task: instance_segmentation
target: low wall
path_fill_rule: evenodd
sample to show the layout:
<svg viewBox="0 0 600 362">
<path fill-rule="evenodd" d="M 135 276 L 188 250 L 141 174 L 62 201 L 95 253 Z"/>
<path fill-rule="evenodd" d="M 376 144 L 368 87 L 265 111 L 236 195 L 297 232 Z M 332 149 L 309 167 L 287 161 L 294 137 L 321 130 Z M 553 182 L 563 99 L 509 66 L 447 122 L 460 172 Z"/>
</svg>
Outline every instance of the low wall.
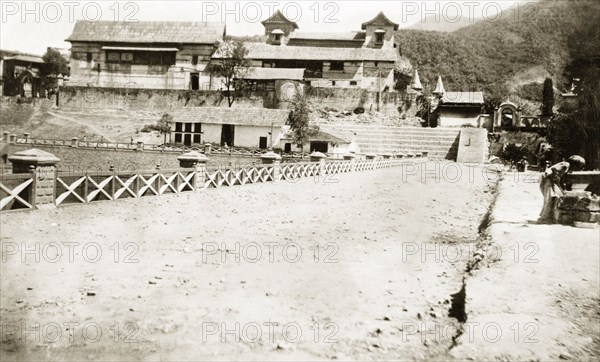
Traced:
<svg viewBox="0 0 600 362">
<path fill-rule="evenodd" d="M 60 88 L 59 106 L 64 108 L 93 109 L 99 108 L 143 110 L 171 110 L 186 107 L 199 107 L 203 106 L 218 107 L 228 107 L 226 92 L 201 90 L 195 91 L 183 90 L 150 89 L 128 88 L 109 88 L 74 86 L 65 86 Z M 267 91 L 258 90 L 254 91 L 243 91 L 234 102 L 233 107 L 246 108 L 278 108 L 274 91 Z"/>
<path fill-rule="evenodd" d="M 226 92 L 202 90 L 195 91 L 187 90 L 145 89 L 131 88 L 109 88 L 74 86 L 65 86 L 60 88 L 59 106 L 63 108 L 94 109 L 98 108 L 144 110 L 171 110 L 186 107 L 228 107 Z M 323 88 L 313 87 L 306 87 L 306 94 L 309 100 L 313 103 L 343 111 L 352 111 L 358 107 L 362 107 L 367 111 L 377 111 L 377 105 L 378 93 L 361 89 Z M 257 108 L 288 109 L 289 100 L 273 90 L 243 90 L 237 97 L 233 104 L 233 108 Z M 399 107 L 408 116 L 414 116 L 417 103 L 408 99 L 405 93 L 391 93 L 383 92 L 379 106 L 379 112 L 390 115 L 399 115 Z"/>
<path fill-rule="evenodd" d="M 57 165 L 57 169 L 63 171 L 107 171 L 112 165 L 118 170 L 129 170 L 154 169 L 159 163 L 162 168 L 175 168 L 180 166 L 177 157 L 184 152 L 170 152 L 121 150 L 79 148 L 45 145 L 35 145 L 34 147 L 54 154 L 61 160 Z M 229 165 L 260 163 L 260 157 L 256 156 L 224 155 L 210 155 L 210 161 L 206 164 L 210 167 L 224 167 Z M 30 144 L 12 144 L 2 151 L 2 160 L 3 168 L 10 169 L 10 164 L 7 160 L 7 156 L 14 153 L 32 148 Z"/>
</svg>

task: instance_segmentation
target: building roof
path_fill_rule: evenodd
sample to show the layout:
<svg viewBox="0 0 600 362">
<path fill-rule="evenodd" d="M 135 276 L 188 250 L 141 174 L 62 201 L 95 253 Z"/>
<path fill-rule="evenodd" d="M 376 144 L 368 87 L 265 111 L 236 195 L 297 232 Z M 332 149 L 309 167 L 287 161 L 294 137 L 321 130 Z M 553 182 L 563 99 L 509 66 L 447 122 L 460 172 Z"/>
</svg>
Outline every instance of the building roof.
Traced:
<svg viewBox="0 0 600 362">
<path fill-rule="evenodd" d="M 225 33 L 225 23 L 211 22 L 172 22 L 150 21 L 128 22 L 100 21 L 96 22 L 82 21 L 77 21 L 71 35 L 66 41 L 72 42 L 76 41 L 89 42 L 95 41 L 102 42 L 135 43 L 173 43 L 212 44 L 219 40 L 221 40 Z"/>
<path fill-rule="evenodd" d="M 382 11 L 380 11 L 377 16 L 376 16 L 372 19 L 369 21 L 362 24 L 362 30 L 366 30 L 367 25 L 368 26 L 387 26 L 392 25 L 394 26 L 394 30 L 398 30 L 399 26 L 399 24 L 393 22 L 388 18 L 386 17 Z"/>
<path fill-rule="evenodd" d="M 299 28 L 296 22 L 293 22 L 285 17 L 281 12 L 280 10 L 277 10 L 272 16 L 265 20 L 261 22 L 263 25 L 268 24 L 292 24 L 294 28 L 295 29 L 299 29 Z"/>
<path fill-rule="evenodd" d="M 350 48 L 337 48 L 317 47 L 295 46 L 275 46 L 263 43 L 246 43 L 245 45 L 248 50 L 247 58 L 253 59 L 286 60 L 312 60 L 335 61 L 361 61 L 363 60 L 396 62 L 396 53 L 395 49 Z"/>
<path fill-rule="evenodd" d="M 442 98 L 442 104 L 475 104 L 479 105 L 484 103 L 483 92 L 445 92 Z"/>
<path fill-rule="evenodd" d="M 250 68 L 244 79 L 253 80 L 303 80 L 304 76 L 305 68 L 268 68 L 254 67 Z"/>
<path fill-rule="evenodd" d="M 231 108 L 209 107 L 190 107 L 179 110 L 170 112 L 173 116 L 173 122 L 196 122 L 208 124 L 227 124 L 249 126 L 271 126 L 272 123 L 275 127 L 285 125 L 289 114 L 289 110 L 254 108 Z"/>
<path fill-rule="evenodd" d="M 19 60 L 27 62 L 36 63 L 45 63 L 41 55 L 27 53 L 16 51 L 0 50 L 0 58 L 7 60 Z"/>
<path fill-rule="evenodd" d="M 361 32 L 353 31 L 351 32 L 295 32 L 290 35 L 289 39 L 318 40 L 324 40 L 351 41 L 364 42 L 366 38 L 366 32 Z"/>
<path fill-rule="evenodd" d="M 309 141 L 314 141 L 329 142 L 339 144 L 347 144 L 351 142 L 349 141 L 344 139 L 336 136 L 330 133 L 320 130 L 313 135 L 308 138 Z"/>
</svg>

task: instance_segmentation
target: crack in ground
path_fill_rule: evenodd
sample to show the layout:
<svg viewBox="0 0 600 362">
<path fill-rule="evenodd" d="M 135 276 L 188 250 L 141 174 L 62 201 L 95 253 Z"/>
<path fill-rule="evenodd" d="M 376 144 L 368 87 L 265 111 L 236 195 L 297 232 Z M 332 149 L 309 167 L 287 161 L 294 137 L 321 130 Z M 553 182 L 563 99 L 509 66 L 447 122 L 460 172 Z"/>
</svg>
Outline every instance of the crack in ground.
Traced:
<svg viewBox="0 0 600 362">
<path fill-rule="evenodd" d="M 448 312 L 448 316 L 455 319 L 459 322 L 459 326 L 452 338 L 452 343 L 448 349 L 448 352 L 458 345 L 458 340 L 464 332 L 464 325 L 468 319 L 468 315 L 466 309 L 466 297 L 467 277 L 472 274 L 472 271 L 478 269 L 480 262 L 484 260 L 484 253 L 480 251 L 482 244 L 489 239 L 489 235 L 488 231 L 493 221 L 492 213 L 495 207 L 496 202 L 498 198 L 498 191 L 499 177 L 491 189 L 495 190 L 494 196 L 486 212 L 480 222 L 478 229 L 478 246 L 469 259 L 463 276 L 461 289 L 458 292 L 451 295 L 451 306 Z"/>
</svg>

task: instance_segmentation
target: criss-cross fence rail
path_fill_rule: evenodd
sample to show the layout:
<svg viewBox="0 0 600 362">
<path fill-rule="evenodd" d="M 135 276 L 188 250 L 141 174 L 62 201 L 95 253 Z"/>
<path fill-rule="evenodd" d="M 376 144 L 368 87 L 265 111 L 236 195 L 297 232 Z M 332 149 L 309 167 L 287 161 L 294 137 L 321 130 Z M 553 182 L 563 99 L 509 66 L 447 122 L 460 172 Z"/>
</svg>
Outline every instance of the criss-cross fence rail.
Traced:
<svg viewBox="0 0 600 362">
<path fill-rule="evenodd" d="M 21 210 L 33 209 L 35 204 L 35 173 L 25 173 L 23 174 L 0 174 L 0 211 Z"/>
<path fill-rule="evenodd" d="M 182 193 L 205 189 L 228 187 L 243 185 L 291 180 L 302 178 L 385 168 L 399 166 L 413 160 L 389 159 L 377 159 L 375 160 L 362 160 L 342 161 L 338 160 L 296 163 L 280 163 L 253 165 L 241 165 L 229 168 L 207 168 L 205 164 L 198 164 L 191 168 L 161 169 L 142 171 L 125 171 L 119 170 L 91 172 L 47 171 L 40 173 L 35 170 L 21 174 L 5 174 L 0 176 L 1 211 L 23 209 L 34 209 L 42 201 L 59 206 L 94 203 L 94 202 Z"/>
<path fill-rule="evenodd" d="M 187 191 L 193 191 L 197 189 L 196 169 L 187 169 L 143 171 L 119 171 L 108 174 L 81 172 L 57 172 L 55 192 L 56 197 L 55 202 L 56 206 L 71 204 L 84 203 L 106 200 L 115 200 L 167 194 L 176 194 Z"/>
</svg>

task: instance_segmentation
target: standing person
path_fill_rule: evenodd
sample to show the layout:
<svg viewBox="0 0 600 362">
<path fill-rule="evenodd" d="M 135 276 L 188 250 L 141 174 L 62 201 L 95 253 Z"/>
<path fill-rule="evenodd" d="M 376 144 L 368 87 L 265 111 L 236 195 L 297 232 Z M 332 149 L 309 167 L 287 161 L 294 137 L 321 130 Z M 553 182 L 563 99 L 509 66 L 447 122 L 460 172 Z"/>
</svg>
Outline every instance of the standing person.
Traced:
<svg viewBox="0 0 600 362">
<path fill-rule="evenodd" d="M 557 195 L 565 195 L 561 185 L 561 179 L 570 171 L 574 171 L 585 166 L 585 160 L 583 157 L 575 155 L 570 157 L 567 161 L 560 162 L 546 169 L 542 176 L 540 184 L 540 189 L 544 197 L 544 204 L 540 216 L 539 223 L 554 223 L 554 215 L 553 213 Z"/>
</svg>

